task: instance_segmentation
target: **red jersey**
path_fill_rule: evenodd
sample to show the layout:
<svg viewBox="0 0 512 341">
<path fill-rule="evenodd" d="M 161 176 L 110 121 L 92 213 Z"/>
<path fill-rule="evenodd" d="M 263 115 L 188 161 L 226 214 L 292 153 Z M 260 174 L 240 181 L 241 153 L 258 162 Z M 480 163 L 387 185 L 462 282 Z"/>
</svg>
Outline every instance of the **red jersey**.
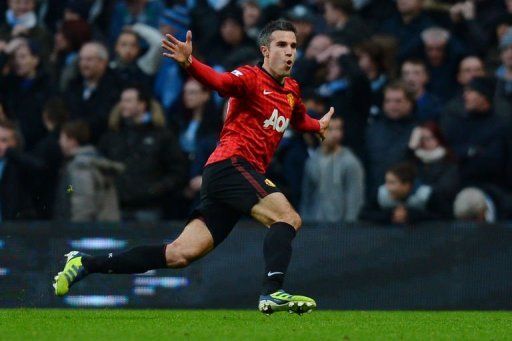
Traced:
<svg viewBox="0 0 512 341">
<path fill-rule="evenodd" d="M 224 97 L 229 97 L 228 104 L 227 117 L 222 130 L 219 144 L 209 158 L 206 165 L 235 156 L 244 157 L 258 172 L 265 172 L 276 150 L 286 128 L 290 125 L 298 131 L 318 132 L 320 128 L 319 122 L 308 115 L 305 107 L 300 98 L 300 91 L 298 83 L 292 78 L 286 77 L 283 85 L 279 84 L 272 76 L 259 66 L 243 66 L 231 72 L 220 73 L 192 58 L 192 62 L 187 69 L 192 76 L 207 87 L 217 91 Z"/>
</svg>

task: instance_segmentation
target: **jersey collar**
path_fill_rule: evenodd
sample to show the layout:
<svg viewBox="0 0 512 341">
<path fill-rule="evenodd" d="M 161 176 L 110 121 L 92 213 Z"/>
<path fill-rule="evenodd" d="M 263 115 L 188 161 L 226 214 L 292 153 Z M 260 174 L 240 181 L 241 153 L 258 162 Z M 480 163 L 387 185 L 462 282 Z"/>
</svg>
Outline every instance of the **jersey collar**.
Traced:
<svg viewBox="0 0 512 341">
<path fill-rule="evenodd" d="M 260 70 L 270 78 L 279 86 L 284 88 L 286 82 L 286 78 L 288 78 L 289 77 L 285 77 L 283 81 L 283 84 L 279 83 L 270 73 L 263 68 L 263 62 L 260 61 L 257 65 Z"/>
</svg>

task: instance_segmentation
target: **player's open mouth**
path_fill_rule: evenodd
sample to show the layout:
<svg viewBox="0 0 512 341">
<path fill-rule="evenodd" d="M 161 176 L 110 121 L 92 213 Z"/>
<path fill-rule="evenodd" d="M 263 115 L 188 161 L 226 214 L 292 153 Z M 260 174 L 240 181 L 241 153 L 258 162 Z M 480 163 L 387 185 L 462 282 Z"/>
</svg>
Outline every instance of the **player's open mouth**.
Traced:
<svg viewBox="0 0 512 341">
<path fill-rule="evenodd" d="M 293 63 L 293 61 L 289 60 L 285 62 L 287 63 L 286 64 L 291 67 Z"/>
</svg>

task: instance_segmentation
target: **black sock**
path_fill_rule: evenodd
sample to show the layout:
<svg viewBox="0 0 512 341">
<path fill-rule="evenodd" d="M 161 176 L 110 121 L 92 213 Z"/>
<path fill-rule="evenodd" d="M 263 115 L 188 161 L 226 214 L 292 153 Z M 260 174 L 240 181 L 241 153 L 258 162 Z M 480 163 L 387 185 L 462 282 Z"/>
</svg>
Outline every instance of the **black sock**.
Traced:
<svg viewBox="0 0 512 341">
<path fill-rule="evenodd" d="M 263 250 L 265 262 L 265 274 L 262 291 L 263 296 L 273 293 L 282 288 L 285 274 L 291 259 L 292 249 L 291 243 L 296 234 L 296 232 L 293 226 L 287 223 L 282 222 L 278 222 L 271 225 L 265 238 Z"/>
<path fill-rule="evenodd" d="M 109 255 L 84 257 L 82 263 L 88 273 L 107 273 L 122 274 L 143 273 L 149 270 L 156 269 L 167 268 L 165 254 L 165 245 L 160 245 L 156 246 L 142 246 L 133 248 L 125 252 L 118 254 L 109 253 Z"/>
</svg>

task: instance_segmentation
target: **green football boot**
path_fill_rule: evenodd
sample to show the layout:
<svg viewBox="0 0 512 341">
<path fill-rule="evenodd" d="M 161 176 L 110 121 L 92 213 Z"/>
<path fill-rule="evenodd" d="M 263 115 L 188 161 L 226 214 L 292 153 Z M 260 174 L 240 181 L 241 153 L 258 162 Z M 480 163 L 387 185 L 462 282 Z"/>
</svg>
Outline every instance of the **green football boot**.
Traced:
<svg viewBox="0 0 512 341">
<path fill-rule="evenodd" d="M 316 309 L 316 302 L 311 298 L 305 296 L 295 295 L 291 295 L 287 293 L 283 290 L 278 290 L 278 291 L 269 295 L 261 295 L 259 300 L 259 304 L 258 309 L 263 313 L 269 315 L 275 312 L 282 311 L 287 311 L 290 313 L 295 313 L 300 315 L 304 313 L 309 313 Z"/>
<path fill-rule="evenodd" d="M 67 259 L 64 269 L 55 276 L 53 286 L 55 290 L 55 295 L 60 296 L 65 296 L 69 291 L 70 287 L 82 279 L 88 274 L 83 265 L 82 264 L 82 257 L 89 255 L 76 251 L 72 251 L 65 255 Z"/>
</svg>

